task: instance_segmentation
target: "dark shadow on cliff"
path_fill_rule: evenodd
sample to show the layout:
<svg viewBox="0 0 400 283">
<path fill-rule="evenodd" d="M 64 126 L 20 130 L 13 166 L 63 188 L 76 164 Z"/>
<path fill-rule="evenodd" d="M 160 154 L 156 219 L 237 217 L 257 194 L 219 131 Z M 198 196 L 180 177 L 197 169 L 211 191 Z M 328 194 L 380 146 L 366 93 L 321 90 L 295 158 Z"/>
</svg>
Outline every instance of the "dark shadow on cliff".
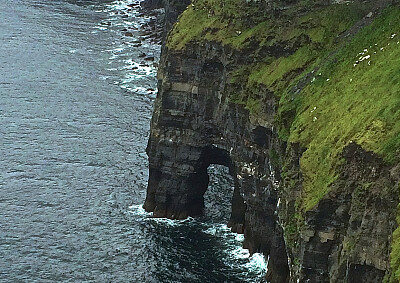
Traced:
<svg viewBox="0 0 400 283">
<path fill-rule="evenodd" d="M 225 176 L 225 180 L 230 179 L 230 184 L 225 184 L 232 188 L 233 185 L 233 192 L 229 192 L 230 196 L 226 197 L 231 200 L 231 216 L 229 222 L 229 226 L 233 228 L 232 230 L 239 233 L 243 233 L 244 217 L 246 206 L 239 192 L 238 183 L 236 178 L 234 165 L 227 151 L 218 148 L 214 146 L 211 146 L 204 148 L 200 158 L 200 169 L 193 181 L 199 184 L 203 184 L 206 185 L 200 189 L 197 193 L 193 192 L 193 196 L 195 196 L 194 202 L 199 206 L 201 206 L 201 214 L 204 214 L 204 195 L 208 189 L 215 189 L 214 184 L 209 185 L 210 178 L 209 173 L 210 167 L 214 167 L 214 165 L 218 165 L 225 166 L 227 169 L 225 174 L 230 175 L 231 179 Z M 223 191 L 227 191 L 225 187 Z"/>
</svg>

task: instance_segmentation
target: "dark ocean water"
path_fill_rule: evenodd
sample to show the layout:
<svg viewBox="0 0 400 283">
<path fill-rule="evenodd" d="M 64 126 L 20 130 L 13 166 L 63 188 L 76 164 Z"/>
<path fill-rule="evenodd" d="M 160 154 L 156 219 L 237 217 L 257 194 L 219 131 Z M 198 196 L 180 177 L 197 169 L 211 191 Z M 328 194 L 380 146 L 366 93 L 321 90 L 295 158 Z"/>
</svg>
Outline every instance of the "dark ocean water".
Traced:
<svg viewBox="0 0 400 283">
<path fill-rule="evenodd" d="M 241 248 L 243 237 L 230 232 L 225 225 L 229 216 L 229 203 L 232 192 L 232 182 L 223 168 L 217 167 L 210 168 L 211 180 L 206 198 L 207 202 L 206 217 L 177 221 L 154 219 L 141 208 L 145 195 L 147 177 L 147 159 L 145 151 L 153 102 L 156 88 L 155 69 L 152 62 L 143 65 L 139 54 L 144 53 L 158 58 L 160 46 L 147 40 L 138 47 L 135 29 L 148 20 L 135 10 L 124 16 L 131 1 L 13 0 L 0 0 L 0 282 L 258 282 L 265 272 L 265 259 L 259 255 L 249 256 L 248 251 Z M 120 31 L 125 28 L 133 31 L 134 37 L 127 37 Z"/>
</svg>

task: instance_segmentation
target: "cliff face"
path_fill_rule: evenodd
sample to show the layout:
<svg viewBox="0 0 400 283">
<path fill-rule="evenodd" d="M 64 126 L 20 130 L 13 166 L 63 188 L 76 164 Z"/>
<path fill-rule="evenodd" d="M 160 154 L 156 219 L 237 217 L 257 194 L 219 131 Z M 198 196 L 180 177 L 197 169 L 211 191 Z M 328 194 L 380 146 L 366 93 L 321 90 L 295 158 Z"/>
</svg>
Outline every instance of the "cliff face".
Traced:
<svg viewBox="0 0 400 283">
<path fill-rule="evenodd" d="M 242 107 L 229 102 L 228 98 L 223 92 L 226 81 L 226 64 L 234 55 L 228 50 L 224 50 L 219 46 L 211 43 L 206 46 L 193 46 L 181 53 L 167 52 L 163 59 L 159 73 L 160 83 L 160 91 L 156 103 L 148 149 L 150 168 L 150 177 L 145 208 L 154 212 L 155 217 L 182 218 L 201 214 L 204 206 L 203 197 L 208 185 L 207 167 L 211 164 L 219 164 L 228 166 L 235 182 L 235 189 L 232 210 L 231 226 L 238 232 L 244 232 L 246 237 L 246 245 L 252 252 L 261 251 L 268 255 L 273 248 L 278 256 L 270 259 L 270 264 L 275 264 L 284 271 L 282 277 L 287 275 L 287 259 L 281 230 L 275 214 L 278 198 L 275 188 L 275 182 L 269 161 L 268 150 L 272 147 L 273 133 L 271 127 L 256 126 L 250 122 L 248 112 Z"/>
<path fill-rule="evenodd" d="M 371 152 L 367 152 L 355 143 L 350 143 L 343 151 L 344 162 L 340 169 L 340 176 L 331 186 L 331 191 L 318 203 L 316 207 L 306 213 L 303 226 L 295 239 L 295 243 L 291 249 L 293 253 L 292 257 L 301 259 L 294 268 L 302 280 L 309 279 L 313 282 L 383 282 L 385 275 L 389 277 L 390 269 L 390 261 L 389 257 L 393 231 L 397 228 L 396 215 L 398 201 L 398 178 L 391 175 L 389 166 L 384 165 L 384 161 Z M 290 210 L 283 209 L 286 219 L 291 219 Z"/>
<path fill-rule="evenodd" d="M 145 209 L 154 212 L 154 216 L 178 219 L 202 214 L 204 205 L 203 197 L 208 185 L 207 167 L 211 164 L 227 165 L 235 183 L 230 224 L 232 230 L 245 235 L 245 246 L 252 252 L 261 252 L 269 257 L 267 280 L 271 282 L 366 282 L 396 281 L 397 258 L 395 254 L 396 242 L 392 236 L 397 226 L 396 218 L 399 199 L 400 168 L 397 161 L 398 151 L 380 147 L 375 144 L 397 144 L 398 123 L 385 120 L 380 116 L 372 121 L 361 118 L 350 130 L 334 123 L 345 117 L 336 112 L 335 121 L 330 117 L 336 108 L 329 108 L 333 102 L 320 99 L 318 92 L 321 88 L 330 100 L 338 100 L 336 93 L 330 94 L 327 88 L 337 89 L 345 75 L 334 68 L 349 60 L 347 54 L 358 36 L 365 38 L 366 27 L 376 22 L 382 30 L 386 41 L 388 32 L 394 37 L 391 30 L 385 31 L 385 21 L 379 18 L 381 8 L 389 4 L 381 2 L 354 8 L 318 2 L 311 7 L 288 2 L 276 7 L 273 2 L 226 1 L 223 6 L 219 1 L 195 1 L 183 14 L 178 23 L 170 33 L 163 49 L 159 72 L 159 92 L 156 100 L 147 152 L 149 157 L 149 181 Z M 167 30 L 187 2 L 166 1 Z M 387 117 L 395 119 L 399 113 L 399 80 L 392 81 L 394 91 L 388 94 L 396 103 Z M 339 25 L 318 20 L 318 14 L 336 16 L 336 14 L 354 17 Z M 399 18 L 399 9 L 394 5 L 388 17 Z M 400 23 L 394 20 L 387 25 L 400 29 Z M 326 104 L 326 113 L 318 112 L 322 102 Z M 375 129 L 378 120 L 386 126 Z M 392 56 L 398 53 L 398 48 L 389 51 Z M 368 93 L 364 93 L 363 100 L 370 100 Z M 328 85 L 330 80 L 336 80 L 337 85 Z M 353 103 L 358 103 L 356 95 L 352 95 Z M 382 103 L 380 114 L 387 108 Z M 348 107 L 339 100 L 339 107 Z M 380 34 L 370 40 L 379 40 Z M 391 133 L 386 136 L 384 130 Z"/>
</svg>

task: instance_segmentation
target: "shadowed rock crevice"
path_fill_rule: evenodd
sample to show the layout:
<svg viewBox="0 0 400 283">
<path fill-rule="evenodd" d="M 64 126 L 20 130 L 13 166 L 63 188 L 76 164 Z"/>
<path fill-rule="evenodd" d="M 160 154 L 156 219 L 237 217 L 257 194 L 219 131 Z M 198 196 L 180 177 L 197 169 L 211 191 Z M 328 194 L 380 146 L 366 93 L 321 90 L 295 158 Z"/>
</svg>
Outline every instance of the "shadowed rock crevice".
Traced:
<svg viewBox="0 0 400 283">
<path fill-rule="evenodd" d="M 351 264 L 348 270 L 348 282 L 361 283 L 367 283 L 382 282 L 385 274 L 386 273 L 382 270 L 376 269 L 375 267 L 368 265 Z"/>
</svg>

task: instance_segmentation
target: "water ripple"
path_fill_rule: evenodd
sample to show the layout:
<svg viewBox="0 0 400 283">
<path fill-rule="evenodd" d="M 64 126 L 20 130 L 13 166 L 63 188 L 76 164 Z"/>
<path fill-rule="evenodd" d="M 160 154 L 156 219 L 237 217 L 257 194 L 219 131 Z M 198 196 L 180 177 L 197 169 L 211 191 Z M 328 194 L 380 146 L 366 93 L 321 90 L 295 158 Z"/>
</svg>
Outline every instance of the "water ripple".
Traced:
<svg viewBox="0 0 400 283">
<path fill-rule="evenodd" d="M 232 184 L 224 170 L 209 172 L 214 176 L 207 194 L 206 217 L 199 219 L 190 218 L 180 221 L 154 218 L 140 206 L 144 201 L 148 175 L 147 160 L 145 152 L 153 103 L 156 91 L 155 63 L 143 56 L 158 58 L 160 46 L 142 32 L 142 25 L 155 20 L 154 16 L 141 15 L 137 0 L 128 1 L 82 0 L 28 1 L 6 0 L 0 2 L 0 115 L 0 255 L 0 282 L 257 282 L 264 274 L 265 268 L 259 256 L 249 257 L 241 247 L 243 237 L 230 232 L 225 224 L 229 215 L 229 197 L 232 192 Z"/>
</svg>

